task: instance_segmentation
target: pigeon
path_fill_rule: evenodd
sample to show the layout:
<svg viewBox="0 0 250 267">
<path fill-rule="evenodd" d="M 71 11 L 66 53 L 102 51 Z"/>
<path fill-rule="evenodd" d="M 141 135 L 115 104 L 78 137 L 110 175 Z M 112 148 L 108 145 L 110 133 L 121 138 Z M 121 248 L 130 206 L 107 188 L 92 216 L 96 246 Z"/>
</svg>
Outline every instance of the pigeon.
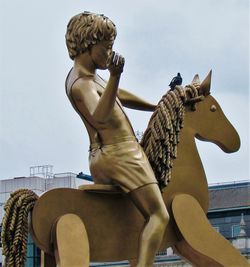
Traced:
<svg viewBox="0 0 250 267">
<path fill-rule="evenodd" d="M 172 91 L 174 89 L 175 87 L 175 86 L 183 84 L 182 83 L 182 78 L 180 74 L 181 73 L 177 73 L 177 76 L 172 79 L 169 85 Z"/>
</svg>

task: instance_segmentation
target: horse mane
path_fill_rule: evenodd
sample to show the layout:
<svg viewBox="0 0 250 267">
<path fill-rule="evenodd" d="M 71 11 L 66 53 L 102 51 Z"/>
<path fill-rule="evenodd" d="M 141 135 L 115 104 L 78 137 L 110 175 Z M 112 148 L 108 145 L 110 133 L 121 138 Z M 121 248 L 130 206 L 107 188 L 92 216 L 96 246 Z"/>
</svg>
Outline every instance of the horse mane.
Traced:
<svg viewBox="0 0 250 267">
<path fill-rule="evenodd" d="M 199 94 L 198 89 L 193 86 L 187 86 L 184 88 L 180 86 L 176 86 L 174 90 L 169 90 L 162 98 L 159 102 L 150 120 L 147 128 L 142 138 L 140 143 L 144 150 L 153 170 L 161 190 L 168 185 L 171 179 L 171 170 L 173 166 L 173 162 L 177 157 L 177 148 L 180 138 L 180 132 L 184 125 L 185 104 L 190 103 L 190 99 L 197 99 Z"/>
</svg>

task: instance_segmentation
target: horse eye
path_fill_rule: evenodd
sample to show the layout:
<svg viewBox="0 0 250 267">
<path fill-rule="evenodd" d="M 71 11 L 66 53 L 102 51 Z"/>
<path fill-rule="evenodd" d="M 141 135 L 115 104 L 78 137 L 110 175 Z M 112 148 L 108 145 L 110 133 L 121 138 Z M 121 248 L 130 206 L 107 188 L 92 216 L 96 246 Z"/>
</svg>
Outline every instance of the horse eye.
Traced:
<svg viewBox="0 0 250 267">
<path fill-rule="evenodd" d="M 210 107 L 210 111 L 215 112 L 217 109 L 215 105 L 213 105 Z"/>
</svg>

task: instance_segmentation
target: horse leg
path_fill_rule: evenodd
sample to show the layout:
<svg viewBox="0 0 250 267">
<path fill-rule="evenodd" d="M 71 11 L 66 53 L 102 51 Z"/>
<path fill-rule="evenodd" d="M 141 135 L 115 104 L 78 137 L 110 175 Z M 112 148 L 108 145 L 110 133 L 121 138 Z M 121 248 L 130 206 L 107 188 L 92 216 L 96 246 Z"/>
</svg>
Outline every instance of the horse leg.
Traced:
<svg viewBox="0 0 250 267">
<path fill-rule="evenodd" d="M 234 248 L 229 241 L 228 241 L 214 229 L 209 222 L 203 210 L 195 198 L 190 195 L 184 194 L 179 194 L 173 199 L 172 206 L 173 215 L 179 230 L 181 233 L 185 241 L 180 242 L 176 247 L 179 252 L 191 261 L 195 261 L 193 256 L 197 255 L 196 265 L 204 267 L 211 266 L 219 266 L 232 267 L 234 266 L 249 267 L 249 264 L 245 258 L 241 255 L 239 251 Z"/>
<path fill-rule="evenodd" d="M 60 217 L 55 224 L 54 228 L 52 232 L 52 238 L 55 250 L 54 251 L 56 262 L 58 267 L 67 267 L 71 266 L 78 267 L 89 267 L 89 246 L 87 234 L 85 227 L 81 219 L 77 215 L 71 214 L 67 214 Z"/>
<path fill-rule="evenodd" d="M 207 267 L 222 267 L 224 266 L 204 255 L 199 253 L 198 251 L 193 249 L 185 240 L 181 240 L 183 241 L 180 241 L 172 247 L 174 252 L 180 256 L 184 258 L 193 266 L 200 267 L 198 266 Z"/>
<path fill-rule="evenodd" d="M 56 264 L 55 257 L 52 256 L 42 251 L 41 252 L 41 267 L 56 267 Z"/>
</svg>

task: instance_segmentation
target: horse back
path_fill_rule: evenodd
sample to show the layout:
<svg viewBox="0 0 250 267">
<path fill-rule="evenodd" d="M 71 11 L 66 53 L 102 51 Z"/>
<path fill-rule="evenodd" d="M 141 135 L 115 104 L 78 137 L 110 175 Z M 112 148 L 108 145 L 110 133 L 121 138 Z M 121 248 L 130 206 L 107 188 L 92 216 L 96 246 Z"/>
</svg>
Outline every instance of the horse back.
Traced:
<svg viewBox="0 0 250 267">
<path fill-rule="evenodd" d="M 37 245 L 46 253 L 53 254 L 53 245 L 51 241 L 51 231 L 54 224 L 59 217 L 65 214 L 72 213 L 78 215 L 82 220 L 85 226 L 88 236 L 91 261 L 116 261 L 135 258 L 136 256 L 139 237 L 144 224 L 144 219 L 132 203 L 127 195 L 119 194 L 97 194 L 75 189 L 63 189 L 51 190 L 42 195 L 35 204 L 32 214 L 32 234 Z"/>
</svg>

